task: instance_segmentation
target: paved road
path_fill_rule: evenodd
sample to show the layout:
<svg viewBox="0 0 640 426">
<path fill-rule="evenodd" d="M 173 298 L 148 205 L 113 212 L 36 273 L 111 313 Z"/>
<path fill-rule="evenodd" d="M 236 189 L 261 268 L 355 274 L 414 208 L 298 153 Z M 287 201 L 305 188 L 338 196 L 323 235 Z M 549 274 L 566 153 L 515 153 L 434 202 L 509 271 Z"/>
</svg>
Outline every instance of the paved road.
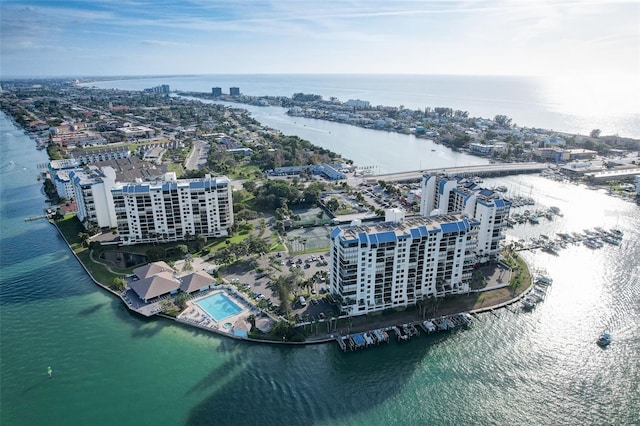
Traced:
<svg viewBox="0 0 640 426">
<path fill-rule="evenodd" d="M 198 170 L 202 164 L 206 163 L 209 146 L 207 142 L 200 140 L 195 140 L 193 148 L 189 157 L 185 161 L 185 168 L 188 170 Z"/>
<path fill-rule="evenodd" d="M 394 181 L 402 181 L 419 180 L 425 174 L 445 173 L 451 175 L 459 175 L 457 176 L 468 175 L 472 176 L 475 175 L 482 176 L 502 174 L 527 173 L 533 173 L 538 172 L 548 167 L 546 164 L 538 163 L 508 163 L 504 164 L 493 164 L 458 167 L 419 170 L 370 176 L 370 178 L 375 180 Z"/>
</svg>

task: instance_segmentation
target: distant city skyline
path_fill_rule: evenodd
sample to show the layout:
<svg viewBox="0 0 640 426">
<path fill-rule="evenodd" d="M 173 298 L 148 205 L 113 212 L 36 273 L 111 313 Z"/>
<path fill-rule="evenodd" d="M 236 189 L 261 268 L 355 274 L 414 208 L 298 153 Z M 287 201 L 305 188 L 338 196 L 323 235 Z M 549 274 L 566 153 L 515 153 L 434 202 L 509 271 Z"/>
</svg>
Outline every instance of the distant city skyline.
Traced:
<svg viewBox="0 0 640 426">
<path fill-rule="evenodd" d="M 640 2 L 580 1 L 545 2 L 533 1 L 402 1 L 398 2 L 366 1 L 192 1 L 101 0 L 85 1 L 3 0 L 0 6 L 1 56 L 0 77 L 63 76 L 71 77 L 125 75 L 305 73 L 359 73 L 503 75 L 608 75 L 613 74 L 640 75 Z"/>
</svg>

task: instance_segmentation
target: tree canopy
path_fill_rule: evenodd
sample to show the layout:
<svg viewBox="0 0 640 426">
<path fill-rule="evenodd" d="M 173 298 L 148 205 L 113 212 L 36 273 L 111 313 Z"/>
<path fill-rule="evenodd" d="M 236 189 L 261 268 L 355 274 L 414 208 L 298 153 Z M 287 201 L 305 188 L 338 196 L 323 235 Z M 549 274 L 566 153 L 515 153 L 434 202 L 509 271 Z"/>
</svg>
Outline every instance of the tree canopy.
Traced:
<svg viewBox="0 0 640 426">
<path fill-rule="evenodd" d="M 257 189 L 256 199 L 256 203 L 263 207 L 271 210 L 291 204 L 298 204 L 302 198 L 302 194 L 300 190 L 289 182 L 278 180 L 266 181 L 261 187 Z"/>
</svg>

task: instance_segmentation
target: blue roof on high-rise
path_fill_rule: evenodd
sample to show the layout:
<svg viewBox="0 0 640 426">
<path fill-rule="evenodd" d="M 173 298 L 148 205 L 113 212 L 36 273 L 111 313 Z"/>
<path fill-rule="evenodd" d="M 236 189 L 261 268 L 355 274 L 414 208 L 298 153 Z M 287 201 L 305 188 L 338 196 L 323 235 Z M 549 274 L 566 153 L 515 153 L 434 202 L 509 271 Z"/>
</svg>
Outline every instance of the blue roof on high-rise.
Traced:
<svg viewBox="0 0 640 426">
<path fill-rule="evenodd" d="M 439 193 L 442 194 L 444 193 L 444 188 L 448 181 L 444 179 L 439 182 Z"/>
<path fill-rule="evenodd" d="M 467 230 L 469 227 L 468 222 L 465 220 L 461 221 L 459 221 L 441 224 L 442 232 L 445 233 L 455 233 L 463 231 L 463 232 Z"/>
<path fill-rule="evenodd" d="M 338 235 L 339 235 L 341 231 L 340 227 L 336 227 L 331 231 L 330 235 L 331 239 L 333 239 Z"/>
</svg>

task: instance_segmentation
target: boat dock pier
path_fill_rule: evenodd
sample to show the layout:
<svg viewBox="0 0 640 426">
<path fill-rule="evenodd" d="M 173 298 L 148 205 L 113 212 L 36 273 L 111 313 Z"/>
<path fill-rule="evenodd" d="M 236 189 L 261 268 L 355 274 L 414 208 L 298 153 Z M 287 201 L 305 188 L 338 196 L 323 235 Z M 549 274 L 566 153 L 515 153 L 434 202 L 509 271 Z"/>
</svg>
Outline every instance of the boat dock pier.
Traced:
<svg viewBox="0 0 640 426">
<path fill-rule="evenodd" d="M 548 289 L 554 280 L 546 274 L 546 272 L 540 270 L 538 271 L 534 271 L 533 280 L 533 285 L 521 302 L 523 310 L 532 310 L 536 305 L 544 300 Z"/>
<path fill-rule="evenodd" d="M 343 336 L 339 336 L 335 338 L 342 351 L 346 352 L 348 350 L 353 351 L 389 342 L 389 336 L 386 329 L 375 329 L 375 330 Z"/>
<path fill-rule="evenodd" d="M 47 218 L 48 216 L 45 214 L 41 214 L 43 215 L 32 216 L 24 218 L 24 221 L 33 221 Z"/>
<path fill-rule="evenodd" d="M 394 332 L 397 342 L 406 341 L 421 334 L 420 329 L 424 330 L 425 334 L 431 334 L 444 331 L 451 331 L 469 326 L 472 322 L 473 318 L 471 314 L 465 312 L 457 314 L 444 316 L 423 321 L 419 321 L 391 326 L 384 329 L 379 329 L 342 336 L 337 336 L 335 339 L 342 351 L 353 351 L 379 345 L 382 343 L 388 343 L 390 339 L 389 332 Z"/>
</svg>

